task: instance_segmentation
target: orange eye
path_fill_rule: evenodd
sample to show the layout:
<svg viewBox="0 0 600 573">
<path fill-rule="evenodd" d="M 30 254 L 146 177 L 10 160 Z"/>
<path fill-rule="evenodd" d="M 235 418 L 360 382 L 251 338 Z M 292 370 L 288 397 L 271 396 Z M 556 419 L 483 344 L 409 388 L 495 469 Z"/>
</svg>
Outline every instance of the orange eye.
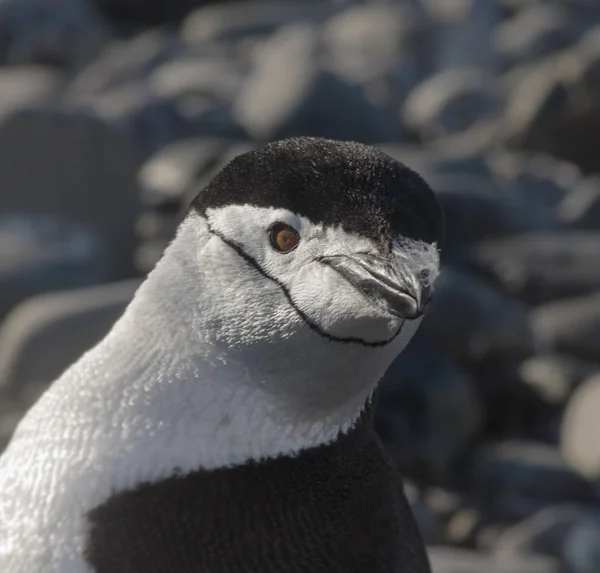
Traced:
<svg viewBox="0 0 600 573">
<path fill-rule="evenodd" d="M 277 222 L 270 226 L 269 233 L 270 240 L 274 249 L 282 253 L 286 253 L 296 248 L 300 240 L 300 235 L 294 228 L 284 223 Z"/>
</svg>

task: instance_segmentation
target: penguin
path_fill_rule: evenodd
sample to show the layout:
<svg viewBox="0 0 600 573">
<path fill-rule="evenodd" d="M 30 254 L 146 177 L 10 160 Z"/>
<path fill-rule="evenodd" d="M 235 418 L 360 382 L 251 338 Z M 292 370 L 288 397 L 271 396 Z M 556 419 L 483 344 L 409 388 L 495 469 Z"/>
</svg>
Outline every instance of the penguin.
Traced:
<svg viewBox="0 0 600 573">
<path fill-rule="evenodd" d="M 21 421 L 0 460 L 0 572 L 13 573 L 429 573 L 426 549 L 406 500 L 401 479 L 376 436 L 373 418 L 379 379 L 415 333 L 430 302 L 439 268 L 442 215 L 433 191 L 418 174 L 376 148 L 357 143 L 304 137 L 273 142 L 234 158 L 197 194 L 173 239 L 110 332 L 54 382 Z"/>
</svg>

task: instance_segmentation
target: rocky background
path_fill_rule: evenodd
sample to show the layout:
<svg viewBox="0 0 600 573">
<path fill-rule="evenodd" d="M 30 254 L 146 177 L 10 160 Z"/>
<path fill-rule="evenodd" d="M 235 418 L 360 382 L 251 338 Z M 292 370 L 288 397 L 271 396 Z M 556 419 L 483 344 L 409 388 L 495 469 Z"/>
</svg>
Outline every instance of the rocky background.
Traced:
<svg viewBox="0 0 600 573">
<path fill-rule="evenodd" d="M 407 477 L 407 490 L 438 573 L 599 573 L 600 559 L 600 3 L 596 0 L 411 0 L 399 1 L 251 0 L 244 1 L 160 0 L 0 0 L 0 444 L 3 448 L 19 418 L 46 386 L 109 329 L 169 240 L 191 196 L 231 157 L 266 141 L 294 135 L 316 135 L 374 143 L 422 173 L 437 192 L 447 214 L 447 240 L 435 307 L 412 344 L 385 375 L 378 417 L 378 430 Z"/>
</svg>

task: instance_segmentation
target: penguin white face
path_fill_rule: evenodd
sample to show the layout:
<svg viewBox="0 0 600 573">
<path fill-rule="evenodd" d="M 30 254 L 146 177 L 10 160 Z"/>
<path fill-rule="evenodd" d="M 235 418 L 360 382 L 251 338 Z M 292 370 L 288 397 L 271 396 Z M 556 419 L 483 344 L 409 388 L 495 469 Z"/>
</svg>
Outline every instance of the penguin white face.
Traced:
<svg viewBox="0 0 600 573">
<path fill-rule="evenodd" d="M 283 208 L 271 208 L 235 204 L 216 208 L 207 208 L 206 215 L 209 231 L 219 239 L 224 249 L 233 249 L 240 258 L 239 265 L 253 267 L 256 282 L 270 281 L 280 293 L 278 297 L 280 308 L 273 312 L 273 300 L 269 301 L 269 315 L 282 318 L 281 325 L 272 323 L 274 332 L 285 325 L 283 335 L 294 321 L 289 320 L 289 313 L 296 314 L 304 324 L 329 340 L 371 346 L 385 345 L 400 337 L 404 346 L 416 330 L 429 299 L 432 286 L 438 272 L 439 257 L 436 245 L 400 237 L 391 240 L 384 249 L 370 238 L 346 231 L 341 227 L 317 223 Z M 261 289 L 257 288 L 255 304 L 259 309 L 264 302 Z M 236 272 L 235 268 L 227 267 L 226 272 Z M 252 289 L 252 282 L 244 287 Z M 228 282 L 224 275 L 221 280 Z"/>
</svg>

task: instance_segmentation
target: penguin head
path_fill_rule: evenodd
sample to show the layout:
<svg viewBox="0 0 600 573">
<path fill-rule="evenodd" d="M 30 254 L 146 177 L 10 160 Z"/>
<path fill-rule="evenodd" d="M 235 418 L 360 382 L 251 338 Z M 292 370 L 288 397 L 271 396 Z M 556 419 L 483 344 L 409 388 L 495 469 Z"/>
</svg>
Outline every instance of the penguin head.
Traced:
<svg viewBox="0 0 600 573">
<path fill-rule="evenodd" d="M 273 143 L 239 156 L 229 163 L 193 201 L 190 215 L 198 216 L 207 229 L 215 259 L 212 271 L 213 293 L 228 291 L 228 285 L 238 282 L 237 293 L 228 292 L 227 297 L 237 296 L 240 302 L 239 313 L 268 316 L 268 330 L 260 319 L 252 338 L 293 339 L 295 331 L 309 330 L 330 343 L 365 346 L 405 345 L 414 333 L 430 301 L 439 267 L 439 244 L 442 224 L 440 208 L 431 189 L 419 175 L 377 149 L 362 144 L 310 138 L 296 138 Z M 233 329 L 237 322 L 247 335 L 253 327 L 240 316 L 238 320 L 225 311 L 223 317 Z M 215 299 L 215 312 L 222 305 Z"/>
</svg>

